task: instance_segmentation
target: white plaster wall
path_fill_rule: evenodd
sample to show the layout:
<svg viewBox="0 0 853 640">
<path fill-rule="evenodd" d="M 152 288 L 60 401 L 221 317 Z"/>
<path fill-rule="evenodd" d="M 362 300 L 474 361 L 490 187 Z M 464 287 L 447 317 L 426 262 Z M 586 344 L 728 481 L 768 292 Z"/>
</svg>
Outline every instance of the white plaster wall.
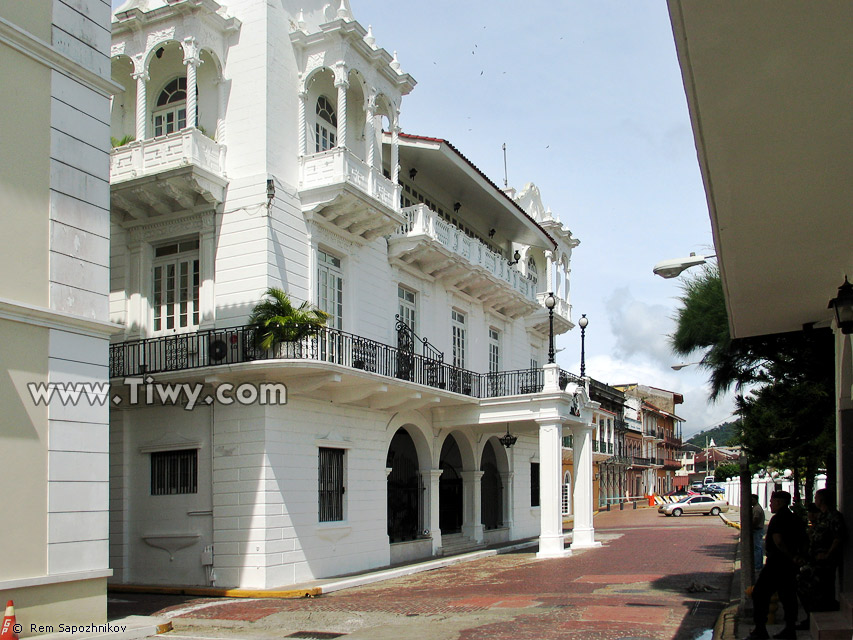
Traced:
<svg viewBox="0 0 853 640">
<path fill-rule="evenodd" d="M 108 568 L 108 406 L 82 400 L 75 406 L 71 404 L 63 405 L 56 396 L 49 406 L 48 473 L 48 574 Z M 59 330 L 51 330 L 49 348 L 49 378 L 51 382 L 70 383 L 101 383 L 107 379 L 107 340 Z"/>
<path fill-rule="evenodd" d="M 179 406 L 153 406 L 136 408 L 118 413 L 120 418 L 112 423 L 113 442 L 122 443 L 112 455 L 113 467 L 112 478 L 117 482 L 116 491 L 121 490 L 123 502 L 120 511 L 117 502 L 113 502 L 113 523 L 121 525 L 123 532 L 116 527 L 111 533 L 111 555 L 116 559 L 123 556 L 121 579 L 126 582 L 154 584 L 184 584 L 207 585 L 205 573 L 201 563 L 201 553 L 205 546 L 213 543 L 212 525 L 211 456 L 210 433 L 212 408 L 200 407 L 188 412 Z M 152 496 L 150 491 L 151 473 L 149 448 L 187 449 L 198 447 L 198 492 L 194 494 L 164 495 Z M 189 547 L 176 551 L 172 561 L 168 552 L 148 545 L 143 538 L 155 534 L 199 534 L 197 540 Z M 121 424 L 122 418 L 127 421 L 126 427 Z"/>
<path fill-rule="evenodd" d="M 539 462 L 538 453 L 538 436 L 532 435 L 520 435 L 517 444 L 510 450 L 511 462 L 511 468 L 514 474 L 513 481 L 513 520 L 512 539 L 521 539 L 539 535 L 540 527 L 540 507 L 531 507 L 531 485 L 530 462 Z"/>
<path fill-rule="evenodd" d="M 50 305 L 52 309 L 99 320 L 107 319 L 107 293 L 109 289 L 109 161 L 108 156 L 109 106 L 107 98 L 64 74 L 51 71 L 51 136 L 50 178 L 51 184 Z M 67 6 L 56 0 L 55 8 L 61 6 L 64 13 Z"/>
</svg>

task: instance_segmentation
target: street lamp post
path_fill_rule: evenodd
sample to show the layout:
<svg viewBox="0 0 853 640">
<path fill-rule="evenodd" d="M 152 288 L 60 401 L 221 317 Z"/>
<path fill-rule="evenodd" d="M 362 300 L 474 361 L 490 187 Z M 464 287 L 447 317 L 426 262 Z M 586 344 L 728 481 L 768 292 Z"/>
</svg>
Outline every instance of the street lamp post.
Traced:
<svg viewBox="0 0 853 640">
<path fill-rule="evenodd" d="M 586 314 L 582 314 L 581 318 L 579 319 L 578 324 L 581 329 L 581 350 L 580 373 L 580 377 L 585 377 L 585 330 L 588 324 L 588 320 Z"/>
<path fill-rule="evenodd" d="M 553 323 L 553 312 L 556 302 L 553 292 L 549 292 L 544 301 L 545 305 L 549 312 L 549 341 L 548 364 L 554 364 L 555 360 L 554 338 Z"/>
<path fill-rule="evenodd" d="M 666 279 L 670 279 L 679 276 L 682 272 L 691 267 L 706 263 L 708 259 L 716 257 L 715 254 L 703 256 L 697 256 L 693 251 L 688 257 L 671 259 L 665 260 L 658 263 L 653 267 L 653 273 Z"/>
</svg>

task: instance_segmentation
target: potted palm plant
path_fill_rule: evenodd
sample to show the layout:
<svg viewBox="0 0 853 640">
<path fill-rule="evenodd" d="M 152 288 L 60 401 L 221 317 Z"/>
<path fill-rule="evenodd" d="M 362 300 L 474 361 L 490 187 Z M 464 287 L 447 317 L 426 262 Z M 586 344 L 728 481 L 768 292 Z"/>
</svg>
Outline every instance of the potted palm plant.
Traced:
<svg viewBox="0 0 853 640">
<path fill-rule="evenodd" d="M 297 351 L 301 340 L 324 326 L 328 317 L 327 313 L 310 305 L 307 301 L 295 308 L 287 293 L 277 288 L 270 288 L 265 291 L 264 298 L 254 308 L 248 321 L 255 327 L 255 344 L 262 349 L 275 351 L 274 358 L 299 357 Z"/>
</svg>

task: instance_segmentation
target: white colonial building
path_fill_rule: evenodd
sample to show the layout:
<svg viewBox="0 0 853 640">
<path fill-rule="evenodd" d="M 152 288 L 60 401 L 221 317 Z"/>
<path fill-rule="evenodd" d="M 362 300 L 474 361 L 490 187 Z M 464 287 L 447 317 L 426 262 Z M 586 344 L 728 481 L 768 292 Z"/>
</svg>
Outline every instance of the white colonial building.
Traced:
<svg viewBox="0 0 853 640">
<path fill-rule="evenodd" d="M 571 428 L 578 479 L 574 487 L 575 546 L 592 546 L 592 410 L 584 382 L 548 364 L 549 320 L 558 334 L 572 329 L 569 299 L 570 258 L 578 240 L 544 207 L 535 185 L 503 192 L 447 140 L 401 132 L 401 102 L 416 82 L 352 15 L 348 3 L 235 0 L 225 7 L 212 0 L 130 0 L 114 12 L 112 78 L 124 88 L 112 101 L 111 213 L 111 319 L 127 328 L 110 349 L 113 389 L 125 399 L 111 411 L 111 564 L 116 582 L 263 587 L 280 586 L 495 542 L 539 536 L 542 557 L 564 554 L 560 516 L 561 436 Z M 248 316 L 270 286 L 284 289 L 297 304 L 306 301 L 330 314 L 326 328 L 268 349 L 260 349 Z M 149 376 L 156 381 L 204 384 L 203 396 L 242 383 L 284 383 L 287 403 L 202 403 L 189 411 L 184 402 L 133 402 L 125 378 Z M 508 449 L 498 441 L 508 431 L 519 439 Z"/>
</svg>

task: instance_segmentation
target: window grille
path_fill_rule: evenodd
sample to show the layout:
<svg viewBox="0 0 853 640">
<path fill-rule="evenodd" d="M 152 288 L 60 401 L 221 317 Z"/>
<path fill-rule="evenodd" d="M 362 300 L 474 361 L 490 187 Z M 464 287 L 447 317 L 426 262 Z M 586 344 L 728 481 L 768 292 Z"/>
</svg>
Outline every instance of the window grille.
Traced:
<svg viewBox="0 0 853 640">
<path fill-rule="evenodd" d="M 344 449 L 319 448 L 319 467 L 318 471 L 319 485 L 318 489 L 319 497 L 319 522 L 343 521 L 343 495 L 345 491 L 343 481 L 343 465 Z"/>
<path fill-rule="evenodd" d="M 156 452 L 151 452 L 151 495 L 197 494 L 198 454 L 197 449 Z"/>
</svg>

